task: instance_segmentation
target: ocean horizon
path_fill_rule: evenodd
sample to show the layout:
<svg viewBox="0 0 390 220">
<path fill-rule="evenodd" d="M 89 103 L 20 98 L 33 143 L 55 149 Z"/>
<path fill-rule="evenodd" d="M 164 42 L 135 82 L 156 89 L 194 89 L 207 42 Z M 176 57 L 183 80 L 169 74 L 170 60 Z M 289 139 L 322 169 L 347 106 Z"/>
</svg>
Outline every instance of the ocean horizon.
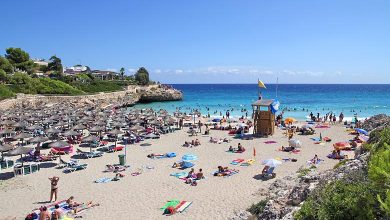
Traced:
<svg viewBox="0 0 390 220">
<path fill-rule="evenodd" d="M 350 119 L 356 114 L 358 118 L 363 119 L 381 113 L 390 114 L 390 84 L 266 84 L 267 89 L 260 89 L 264 99 L 277 99 L 280 103 L 279 113 L 284 110 L 284 117 L 294 117 L 299 120 L 305 120 L 310 113 L 316 114 L 319 113 L 323 115 L 327 113 L 332 113 L 338 116 L 342 111 L 346 119 Z M 178 110 L 188 113 L 195 109 L 199 110 L 203 115 L 209 114 L 213 117 L 219 117 L 224 115 L 228 109 L 233 117 L 239 117 L 246 116 L 247 109 L 249 118 L 252 108 L 250 104 L 257 100 L 258 92 L 258 88 L 257 84 L 226 84 L 172 84 L 173 87 L 183 92 L 184 96 L 182 101 L 167 102 L 143 103 L 135 105 L 135 108 L 142 108 L 165 109 L 171 112 Z"/>
</svg>

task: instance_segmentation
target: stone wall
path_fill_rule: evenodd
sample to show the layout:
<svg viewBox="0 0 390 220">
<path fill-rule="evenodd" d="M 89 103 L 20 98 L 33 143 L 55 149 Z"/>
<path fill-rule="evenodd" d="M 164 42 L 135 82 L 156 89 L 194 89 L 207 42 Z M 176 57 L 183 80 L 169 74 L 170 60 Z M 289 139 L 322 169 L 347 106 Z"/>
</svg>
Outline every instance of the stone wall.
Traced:
<svg viewBox="0 0 390 220">
<path fill-rule="evenodd" d="M 0 110 L 3 110 L 18 107 L 33 107 L 64 102 L 72 103 L 76 105 L 89 104 L 95 104 L 101 106 L 127 106 L 136 104 L 138 102 L 169 101 L 181 100 L 183 96 L 181 91 L 173 89 L 164 89 L 154 85 L 152 86 L 129 86 L 123 91 L 104 93 L 89 95 L 72 96 L 56 95 L 34 95 L 18 94 L 16 98 L 4 100 L 0 102 Z"/>
</svg>

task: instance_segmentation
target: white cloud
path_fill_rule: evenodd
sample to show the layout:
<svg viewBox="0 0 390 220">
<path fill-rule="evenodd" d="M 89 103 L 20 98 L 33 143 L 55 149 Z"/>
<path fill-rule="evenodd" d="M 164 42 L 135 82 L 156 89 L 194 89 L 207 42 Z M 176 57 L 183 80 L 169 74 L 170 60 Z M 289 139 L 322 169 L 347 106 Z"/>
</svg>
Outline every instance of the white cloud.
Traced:
<svg viewBox="0 0 390 220">
<path fill-rule="evenodd" d="M 132 74 L 136 72 L 136 69 L 134 68 L 128 68 L 128 70 L 127 68 L 128 72 Z"/>
<path fill-rule="evenodd" d="M 108 68 L 106 69 L 107 71 L 118 72 L 118 69 L 112 68 Z"/>
<path fill-rule="evenodd" d="M 180 74 L 184 72 L 184 71 L 180 69 L 176 69 L 175 72 L 176 74 Z"/>
</svg>

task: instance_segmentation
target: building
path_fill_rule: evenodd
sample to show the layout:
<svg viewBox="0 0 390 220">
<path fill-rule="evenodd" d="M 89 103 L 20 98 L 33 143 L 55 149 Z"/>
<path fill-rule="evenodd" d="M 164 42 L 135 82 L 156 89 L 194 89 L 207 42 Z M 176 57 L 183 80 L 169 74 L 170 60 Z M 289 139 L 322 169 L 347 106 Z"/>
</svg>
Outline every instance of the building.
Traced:
<svg viewBox="0 0 390 220">
<path fill-rule="evenodd" d="M 88 66 L 84 66 L 79 64 L 71 67 L 68 67 L 64 68 L 64 74 L 67 75 L 75 75 L 83 73 L 90 73 L 91 71 L 89 67 Z"/>
<path fill-rule="evenodd" d="M 48 64 L 49 62 L 43 59 L 33 59 L 33 62 L 38 65 L 43 66 L 48 66 Z"/>
<path fill-rule="evenodd" d="M 93 70 L 91 74 L 95 77 L 98 78 L 100 78 L 102 80 L 112 80 L 116 77 L 114 76 L 119 76 L 117 75 L 119 74 L 113 71 L 105 70 Z"/>
</svg>

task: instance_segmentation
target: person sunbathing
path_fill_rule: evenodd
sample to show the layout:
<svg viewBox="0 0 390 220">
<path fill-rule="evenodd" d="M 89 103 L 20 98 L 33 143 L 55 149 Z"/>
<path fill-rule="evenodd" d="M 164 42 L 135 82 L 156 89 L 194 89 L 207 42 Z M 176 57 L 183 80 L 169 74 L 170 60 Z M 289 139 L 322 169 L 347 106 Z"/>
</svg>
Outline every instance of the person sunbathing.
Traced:
<svg viewBox="0 0 390 220">
<path fill-rule="evenodd" d="M 174 162 L 174 165 L 173 163 L 172 168 L 181 168 L 183 166 L 184 162 L 180 162 L 178 163 Z"/>
<path fill-rule="evenodd" d="M 193 178 L 194 172 L 195 172 L 193 167 L 192 169 L 191 167 L 191 169 L 188 174 L 187 177 L 188 178 Z"/>
<path fill-rule="evenodd" d="M 234 152 L 234 149 L 231 145 L 228 150 L 230 152 Z"/>
<path fill-rule="evenodd" d="M 50 220 L 50 215 L 49 211 L 48 211 L 46 206 L 44 206 L 40 209 L 39 220 Z"/>
<path fill-rule="evenodd" d="M 55 209 L 52 214 L 52 219 L 55 220 L 60 220 L 64 218 L 65 216 L 65 214 L 58 204 L 56 204 L 55 207 Z"/>
<path fill-rule="evenodd" d="M 244 152 L 245 150 L 244 146 L 243 148 L 240 142 L 238 145 L 237 153 L 238 152 Z"/>
<path fill-rule="evenodd" d="M 76 214 L 81 211 L 95 206 L 99 206 L 101 204 L 97 203 L 93 203 L 93 201 L 89 201 L 86 203 L 82 203 L 77 206 L 72 208 L 73 215 L 74 214 Z"/>
<path fill-rule="evenodd" d="M 204 173 L 203 175 L 202 169 L 199 169 L 199 171 L 196 175 L 196 179 L 199 180 L 204 178 Z"/>
<path fill-rule="evenodd" d="M 72 195 L 71 198 L 70 196 L 66 202 L 69 206 L 71 208 L 76 207 L 82 204 L 80 203 L 78 203 L 74 201 L 74 197 Z"/>
<path fill-rule="evenodd" d="M 286 152 L 290 152 L 295 150 L 295 148 L 293 146 L 287 147 L 282 146 L 281 150 L 282 148 L 282 151 Z"/>
<path fill-rule="evenodd" d="M 315 156 L 309 161 L 313 164 L 317 164 L 319 161 L 318 155 L 316 153 Z"/>
<path fill-rule="evenodd" d="M 200 142 L 197 138 L 194 143 L 194 146 L 198 146 L 202 144 Z"/>
</svg>

